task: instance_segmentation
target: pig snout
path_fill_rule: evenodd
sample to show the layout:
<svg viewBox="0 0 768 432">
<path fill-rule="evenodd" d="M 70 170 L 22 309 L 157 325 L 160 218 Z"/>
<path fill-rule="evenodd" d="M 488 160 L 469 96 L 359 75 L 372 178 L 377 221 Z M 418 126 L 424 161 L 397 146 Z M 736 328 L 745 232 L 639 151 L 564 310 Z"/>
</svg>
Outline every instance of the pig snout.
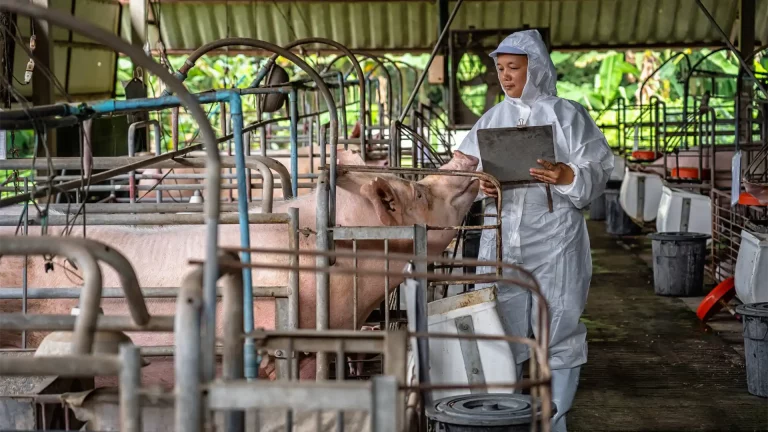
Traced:
<svg viewBox="0 0 768 432">
<path fill-rule="evenodd" d="M 440 168 L 441 169 L 463 171 L 475 171 L 477 168 L 479 163 L 479 159 L 474 156 L 465 154 L 459 151 L 455 151 L 452 159 Z"/>
</svg>

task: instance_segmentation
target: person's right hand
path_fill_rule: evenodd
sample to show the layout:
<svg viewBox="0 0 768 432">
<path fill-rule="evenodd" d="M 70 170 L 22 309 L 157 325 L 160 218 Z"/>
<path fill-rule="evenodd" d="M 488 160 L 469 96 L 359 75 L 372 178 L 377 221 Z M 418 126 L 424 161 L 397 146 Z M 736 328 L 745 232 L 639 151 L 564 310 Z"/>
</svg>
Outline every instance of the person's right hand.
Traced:
<svg viewBox="0 0 768 432">
<path fill-rule="evenodd" d="M 493 183 L 489 181 L 481 179 L 480 182 L 480 186 L 481 190 L 486 196 L 493 197 L 493 198 L 497 197 L 497 190 Z"/>
</svg>

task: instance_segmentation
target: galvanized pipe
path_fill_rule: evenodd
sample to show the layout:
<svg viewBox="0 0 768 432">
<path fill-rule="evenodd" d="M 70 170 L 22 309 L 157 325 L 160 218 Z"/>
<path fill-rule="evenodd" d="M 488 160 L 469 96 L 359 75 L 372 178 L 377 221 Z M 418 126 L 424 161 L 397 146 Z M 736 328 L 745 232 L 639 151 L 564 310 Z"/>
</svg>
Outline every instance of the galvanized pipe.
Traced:
<svg viewBox="0 0 768 432">
<path fill-rule="evenodd" d="M 135 139 L 136 129 L 140 127 L 146 127 L 150 125 L 154 126 L 155 136 L 155 154 L 158 155 L 162 153 L 161 148 L 161 139 L 159 122 L 155 119 L 142 121 L 131 123 L 128 130 L 128 156 L 131 157 L 135 156 Z M 132 170 L 129 174 L 130 196 L 131 202 L 135 202 L 135 186 L 136 184 L 134 174 L 136 173 Z"/>
<path fill-rule="evenodd" d="M 363 78 L 364 74 L 359 62 L 353 53 L 344 45 L 332 40 L 325 38 L 319 38 L 313 37 L 296 40 L 283 47 L 288 50 L 298 46 L 313 43 L 318 43 L 333 46 L 347 56 L 356 72 L 360 82 L 360 106 L 361 126 L 361 134 L 360 138 L 361 152 L 365 151 L 366 125 L 364 120 L 366 115 L 365 96 L 366 92 Z M 270 62 L 274 62 L 277 58 L 277 53 L 269 59 L 265 70 L 267 70 Z M 326 74 L 332 65 L 331 63 L 320 74 Z M 343 93 L 344 91 L 343 78 L 340 83 Z M 342 103 L 342 109 L 346 110 L 346 106 Z M 329 110 L 334 110 L 329 106 Z"/>
<path fill-rule="evenodd" d="M 29 288 L 27 291 L 27 299 L 75 299 L 79 298 L 81 292 L 81 288 L 58 288 L 50 287 L 48 288 Z M 253 286 L 253 298 L 287 298 L 289 295 L 289 287 L 285 286 Z M 177 298 L 179 290 L 176 288 L 165 287 L 155 288 L 149 288 L 145 287 L 140 290 L 144 299 L 155 298 Z M 22 288 L 14 287 L 12 288 L 0 288 L 0 300 L 10 300 L 23 299 L 24 293 Z M 101 298 L 125 298 L 124 291 L 120 288 L 102 288 L 102 293 Z M 216 292 L 219 297 L 223 295 L 220 289 Z"/>
<path fill-rule="evenodd" d="M 287 328 L 290 330 L 296 330 L 299 326 L 299 288 L 300 276 L 298 270 L 291 270 L 288 276 L 288 311 Z M 298 252 L 300 246 L 299 231 L 299 208 L 292 207 L 287 210 L 290 217 L 289 232 L 289 240 L 288 245 L 289 249 L 294 250 Z M 288 364 L 291 371 L 291 376 L 298 377 L 298 359 L 294 357 L 293 352 L 288 352 L 289 359 Z M 298 267 L 299 263 L 299 256 L 297 252 L 289 257 L 289 265 Z"/>
<path fill-rule="evenodd" d="M 240 380 L 249 375 L 257 380 L 259 362 L 252 358 L 247 363 L 243 354 L 254 355 L 253 340 L 245 340 L 245 351 L 241 337 L 244 328 L 253 328 L 252 321 L 250 326 L 244 325 L 244 304 L 242 272 L 230 271 L 226 273 L 224 282 L 223 313 L 225 317 L 222 366 L 223 380 L 228 381 L 235 381 Z M 245 425 L 245 411 L 228 411 L 226 414 L 224 431 L 229 432 L 243 432 Z M 237 256 L 229 253 L 230 257 L 222 257 L 222 262 L 227 258 L 231 261 L 236 262 Z M 249 297 L 245 303 L 253 304 L 253 300 Z M 254 370 L 247 371 L 244 367 L 253 367 Z"/>
<path fill-rule="evenodd" d="M 99 243 L 84 239 L 40 237 L 0 236 L 0 256 L 6 255 L 19 256 L 49 254 L 60 255 L 74 261 L 82 269 L 84 284 L 79 304 L 81 311 L 75 320 L 72 350 L 73 354 L 91 354 L 100 300 L 100 293 L 102 286 L 102 273 L 100 268 L 89 248 L 95 248 Z"/>
<path fill-rule="evenodd" d="M 140 404 L 141 372 L 141 359 L 138 346 L 128 343 L 120 344 L 119 351 L 119 355 L 121 363 L 119 378 L 120 410 L 120 430 L 127 432 L 142 432 L 142 410 Z"/>
<path fill-rule="evenodd" d="M 121 167 L 108 170 L 97 174 L 91 175 L 90 182 L 95 183 L 110 179 L 116 175 L 129 173 L 137 169 L 150 166 L 159 161 L 168 160 L 202 148 L 202 144 L 197 144 L 183 149 L 176 152 L 171 152 L 157 156 L 143 158 L 139 161 L 123 165 Z M 34 192 L 20 194 L 0 200 L 0 207 L 21 203 L 29 200 L 46 196 L 50 187 L 42 186 Z M 55 185 L 56 192 L 58 193 L 80 188 L 83 186 L 81 180 L 73 180 L 73 181 L 62 183 Z M 16 165 L 15 162 L 25 159 L 11 159 L 3 162 L 3 165 Z M 17 164 L 24 166 L 31 163 L 31 160 L 23 164 Z M 99 169 L 95 165 L 96 158 L 94 158 L 94 169 Z M 18 168 L 3 168 L 6 169 L 20 169 Z M 124 159 L 120 164 L 125 164 Z M 73 158 L 77 159 L 79 167 L 79 158 Z"/>
<path fill-rule="evenodd" d="M 204 206 L 203 204 L 187 203 L 166 203 L 162 204 L 152 203 L 114 203 L 106 204 L 88 203 L 83 205 L 84 211 L 88 214 L 95 214 L 104 213 L 111 214 L 134 213 L 164 213 L 197 212 L 202 213 Z M 68 204 L 52 204 L 47 207 L 53 211 L 72 214 L 77 213 L 78 209 Z M 222 212 L 237 212 L 237 204 L 233 203 L 222 203 L 221 208 Z M 253 210 L 256 206 L 251 203 L 249 210 Z"/>
<path fill-rule="evenodd" d="M 272 175 L 265 172 L 262 164 L 277 173 L 280 179 L 283 196 L 287 199 L 293 197 L 291 176 L 288 171 L 283 165 L 271 158 L 260 156 L 247 156 L 244 161 L 247 169 L 255 169 L 259 171 L 264 181 L 264 188 L 272 190 L 273 186 L 268 187 L 270 181 L 274 182 Z M 136 168 L 146 167 L 159 168 L 206 168 L 207 173 L 206 158 L 186 158 L 174 160 L 168 160 L 166 156 L 172 153 L 160 156 L 164 159 L 147 165 L 142 161 L 155 160 L 159 157 L 143 156 L 130 158 L 142 162 L 142 166 Z M 13 170 L 32 169 L 32 158 L 12 159 L 0 161 L 0 169 Z M 94 158 L 94 169 L 101 169 L 125 166 L 125 157 L 106 157 L 104 158 Z M 79 158 L 54 158 L 50 161 L 57 167 L 68 169 L 79 169 L 80 163 Z M 160 185 L 153 188 L 159 190 L 180 190 L 195 188 L 195 185 L 180 185 L 166 186 Z M 221 157 L 220 167 L 236 167 L 236 162 L 234 157 Z M 217 190 L 220 188 L 225 189 L 233 186 L 224 184 L 217 186 Z M 108 186 L 117 190 L 122 189 L 119 185 Z M 152 188 L 152 186 L 137 187 L 141 190 Z M 187 153 L 187 148 L 176 153 Z M 66 184 L 77 182 L 79 185 L 80 179 Z M 97 182 L 92 176 L 92 184 Z M 129 170 L 124 173 L 120 173 L 108 178 L 129 172 Z M 91 186 L 91 190 L 95 190 L 95 186 Z M 97 179 L 102 182 L 105 179 Z"/>
<path fill-rule="evenodd" d="M 119 374 L 121 369 L 121 363 L 117 356 L 101 354 L 97 355 L 84 355 L 17 357 L 0 356 L 0 370 L 3 376 L 49 376 L 53 375 L 63 378 L 76 378 L 100 376 L 114 376 Z"/>
<path fill-rule="evenodd" d="M 87 221 L 89 225 L 115 226 L 130 225 L 184 225 L 205 224 L 208 218 L 202 214 L 121 214 L 117 215 L 103 214 L 88 215 Z M 287 214 L 277 213 L 247 213 L 247 223 L 258 224 L 273 224 L 288 223 L 290 219 Z M 240 216 L 236 213 L 221 213 L 218 222 L 222 224 L 240 224 Z M 68 226 L 67 216 L 61 215 L 49 215 L 46 222 L 48 226 Z M 18 216 L 0 215 L 0 226 L 16 226 L 18 222 Z M 30 223 L 35 224 L 42 223 L 37 215 L 30 217 Z M 11 236 L 8 238 L 33 238 L 39 236 Z"/>
<path fill-rule="evenodd" d="M 79 316 L 65 315 L 32 315 L 20 313 L 5 313 L 0 315 L 0 328 L 5 330 L 22 331 L 72 331 L 76 324 Z M 173 332 L 173 316 L 152 316 L 146 324 L 140 325 L 136 324 L 130 316 L 112 316 L 98 315 L 94 331 L 153 332 Z"/>
<path fill-rule="evenodd" d="M 203 413 L 201 379 L 209 381 L 206 377 L 201 377 L 202 356 L 209 357 L 209 353 L 201 353 L 201 320 L 203 305 L 203 272 L 201 267 L 198 267 L 186 275 L 179 290 L 176 306 L 176 312 L 174 326 L 174 345 L 175 349 L 174 364 L 175 383 L 174 387 L 175 405 L 175 431 L 201 432 Z"/>
<path fill-rule="evenodd" d="M 289 109 L 291 121 L 290 136 L 291 168 L 292 179 L 298 179 L 298 148 L 297 125 L 298 118 L 297 93 L 293 88 L 289 94 Z M 294 182 L 292 191 L 294 196 L 298 196 L 298 190 L 296 182 Z"/>
<path fill-rule="evenodd" d="M 328 171 L 322 171 L 318 179 L 318 185 L 316 191 L 316 250 L 324 252 L 329 250 L 328 226 L 329 222 L 329 202 Z M 329 274 L 324 272 L 316 275 L 316 329 L 320 331 L 329 329 L 330 311 Z M 326 352 L 317 353 L 316 368 L 316 380 L 321 381 L 328 379 L 328 357 Z M 324 268 L 329 265 L 329 256 L 317 255 L 316 260 L 317 267 Z M 331 152 L 335 153 L 333 145 Z"/>
<path fill-rule="evenodd" d="M 133 61 L 134 65 L 143 67 L 166 84 L 169 89 L 178 93 L 178 98 L 198 123 L 202 140 L 206 145 L 208 159 L 207 168 L 211 170 L 207 185 L 211 195 L 207 201 L 206 214 L 208 221 L 206 256 L 206 285 L 215 288 L 217 263 L 216 248 L 218 241 L 218 230 L 217 226 L 220 194 L 218 187 L 220 179 L 219 155 L 215 145 L 216 137 L 204 112 L 195 99 L 191 96 L 182 83 L 175 79 L 161 66 L 145 55 L 141 48 L 131 45 L 119 37 L 91 24 L 54 10 L 14 0 L 0 0 L 0 9 L 42 19 L 53 25 L 77 32 L 93 40 L 98 40 L 119 52 L 127 54 Z M 27 193 L 0 201 L 0 206 L 23 202 L 46 195 L 49 191 L 44 188 L 33 194 Z M 140 163 L 135 165 L 121 168 L 124 172 L 110 171 L 91 176 L 91 181 L 96 182 L 109 178 L 113 175 L 131 171 L 144 166 Z M 58 186 L 60 192 L 78 188 L 80 181 Z M 161 156 L 168 158 L 178 156 L 178 151 Z M 187 151 L 203 147 L 202 146 L 191 146 Z"/>
</svg>

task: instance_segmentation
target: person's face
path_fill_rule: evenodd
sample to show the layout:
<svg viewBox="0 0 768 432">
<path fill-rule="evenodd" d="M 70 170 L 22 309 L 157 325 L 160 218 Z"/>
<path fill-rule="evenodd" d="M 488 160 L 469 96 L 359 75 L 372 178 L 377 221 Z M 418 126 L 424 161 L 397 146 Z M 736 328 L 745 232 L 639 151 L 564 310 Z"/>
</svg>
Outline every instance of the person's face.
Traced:
<svg viewBox="0 0 768 432">
<path fill-rule="evenodd" d="M 499 54 L 496 60 L 498 77 L 505 92 L 509 97 L 516 98 L 521 97 L 527 78 L 527 73 L 528 57 L 524 55 L 508 54 Z"/>
</svg>

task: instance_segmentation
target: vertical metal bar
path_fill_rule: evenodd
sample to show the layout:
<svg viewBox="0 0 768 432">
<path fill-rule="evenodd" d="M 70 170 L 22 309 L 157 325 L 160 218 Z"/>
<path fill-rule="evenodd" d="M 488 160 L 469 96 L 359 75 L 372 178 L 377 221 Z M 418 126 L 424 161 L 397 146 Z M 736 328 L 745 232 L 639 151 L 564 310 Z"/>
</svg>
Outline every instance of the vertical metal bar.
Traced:
<svg viewBox="0 0 768 432">
<path fill-rule="evenodd" d="M 140 363 L 139 347 L 135 345 L 126 343 L 120 345 L 119 351 L 121 362 L 119 389 L 120 397 L 120 419 L 121 431 L 128 432 L 142 432 L 142 416 L 140 404 L 140 396 L 139 392 L 141 384 Z"/>
<path fill-rule="evenodd" d="M 275 298 L 275 308 L 276 313 L 275 317 L 276 325 L 276 329 L 281 330 L 285 330 L 289 328 L 288 324 L 289 316 L 288 308 L 289 298 Z M 275 358 L 275 374 L 277 380 L 290 380 L 290 358 L 286 354 L 285 358 Z M 290 291 L 288 295 L 290 298 Z"/>
<path fill-rule="evenodd" d="M 174 152 L 178 150 L 179 140 L 179 112 L 180 108 L 177 107 L 172 108 L 171 125 L 172 143 L 172 147 Z"/>
<path fill-rule="evenodd" d="M 228 125 L 229 123 L 227 117 L 227 108 L 226 104 L 223 100 L 220 104 L 220 114 L 221 130 L 223 135 L 229 135 Z M 232 155 L 232 141 L 228 140 L 226 143 L 227 149 L 227 155 L 230 156 Z M 232 189 L 227 189 L 227 201 L 232 202 L 233 198 Z M 228 174 L 232 174 L 232 168 L 227 169 Z M 232 179 L 228 179 L 227 181 L 230 185 L 232 183 Z"/>
<path fill-rule="evenodd" d="M 293 270 L 289 272 L 288 283 L 288 329 L 295 330 L 299 328 L 299 274 L 298 270 Z M 288 213 L 291 219 L 289 226 L 289 248 L 296 251 L 297 253 L 289 257 L 289 265 L 294 266 L 299 266 L 299 257 L 298 253 L 299 247 L 299 209 L 294 207 L 288 208 Z M 292 350 L 287 353 L 289 366 L 292 376 L 298 377 L 298 358 L 294 354 Z"/>
<path fill-rule="evenodd" d="M 345 377 L 345 363 L 344 340 L 342 339 L 338 341 L 338 345 L 336 355 L 336 380 L 340 382 L 344 381 Z M 337 432 L 344 432 L 344 414 L 342 410 L 337 411 Z"/>
<path fill-rule="evenodd" d="M 427 332 L 427 302 L 426 291 L 428 284 L 426 279 L 422 278 L 416 280 L 418 284 L 418 288 L 417 297 L 418 297 L 416 314 L 417 318 L 416 327 L 416 332 Z M 419 355 L 418 364 L 419 375 L 418 382 L 424 384 L 429 383 L 429 353 L 428 340 L 425 338 L 417 338 L 417 343 Z M 419 257 L 426 258 L 428 253 L 427 244 L 427 229 L 425 224 L 414 225 L 414 254 Z M 414 265 L 416 273 L 427 273 L 427 260 L 419 260 Z M 432 398 L 432 393 L 428 391 L 421 391 L 423 406 L 431 406 Z M 422 426 L 426 427 L 424 423 L 426 418 L 422 418 Z"/>
<path fill-rule="evenodd" d="M 397 422 L 392 420 L 396 418 L 397 408 L 397 400 L 398 388 L 396 378 L 392 376 L 376 376 L 372 378 L 372 402 L 370 418 L 372 432 L 394 432 L 398 430 L 396 427 Z"/>
<path fill-rule="evenodd" d="M 27 314 L 28 301 L 27 297 L 28 293 L 28 256 L 24 256 L 24 263 L 22 271 L 22 313 Z M 26 200 L 24 204 L 24 236 L 28 236 L 29 214 L 29 200 Z M 27 334 L 25 329 L 22 333 L 22 348 L 27 349 Z M 24 177 L 24 189 L 25 193 L 29 193 L 29 181 L 28 177 Z"/>
<path fill-rule="evenodd" d="M 329 204 L 328 175 L 328 171 L 324 170 L 318 176 L 317 199 L 316 222 L 316 250 L 320 252 L 329 251 L 328 238 Z M 316 330 L 327 330 L 329 326 L 329 273 L 322 271 L 316 273 Z M 316 377 L 318 381 L 327 379 L 328 375 L 328 367 L 327 354 L 324 352 L 317 352 Z M 329 264 L 329 258 L 326 256 L 316 256 L 316 265 L 320 268 L 326 268 Z"/>
<path fill-rule="evenodd" d="M 243 117 L 241 98 L 237 92 L 231 92 L 230 97 L 230 113 L 233 137 L 235 142 L 235 159 L 238 193 L 238 197 L 246 197 L 245 164 L 244 150 L 242 141 Z M 252 284 L 252 269 L 244 267 L 243 272 L 244 295 L 244 333 L 249 333 L 253 331 L 254 321 Z M 248 204 L 246 199 L 240 198 L 238 202 L 238 209 L 241 244 L 242 248 L 250 248 L 250 238 L 248 218 Z M 255 357 L 255 347 L 252 339 L 245 339 L 245 378 L 251 379 L 258 377 L 258 368 Z M 246 265 L 251 263 L 251 252 L 241 252 L 241 261 Z"/>
<path fill-rule="evenodd" d="M 389 327 L 390 316 L 389 295 L 389 283 L 390 281 L 388 273 L 384 277 L 384 297 L 385 308 L 384 312 L 385 322 L 385 326 L 384 331 L 388 331 Z M 389 240 L 385 238 L 384 243 L 385 265 L 385 272 L 389 272 L 390 265 L 389 252 Z"/>
<path fill-rule="evenodd" d="M 315 158 L 313 137 L 315 132 L 314 131 L 315 120 L 313 116 L 309 118 L 308 133 L 309 157 L 309 161 L 310 173 L 315 173 L 314 166 L 314 156 Z M 314 178 L 310 178 L 310 183 L 314 183 Z M 310 111 L 309 107 L 306 111 Z"/>
<path fill-rule="evenodd" d="M 337 71 L 336 73 L 338 80 L 339 84 L 340 96 L 339 94 L 340 102 L 341 117 L 342 129 L 342 136 L 345 140 L 348 139 L 348 132 L 347 111 L 345 90 L 344 83 L 343 73 L 341 71 Z M 345 144 L 345 148 L 347 148 Z"/>
<path fill-rule="evenodd" d="M 223 313 L 225 318 L 224 333 L 223 368 L 222 372 L 224 380 L 241 380 L 244 375 L 244 353 L 241 338 L 243 323 L 244 302 L 253 303 L 253 297 L 243 298 L 243 280 L 241 274 L 233 273 L 226 276 L 224 284 Z M 225 413 L 225 432 L 243 432 L 245 425 L 245 412 L 232 410 Z"/>
<path fill-rule="evenodd" d="M 245 174 L 247 187 L 247 202 L 253 202 L 252 177 L 252 173 L 251 168 L 247 169 Z M 246 157 L 251 155 L 252 132 L 247 132 L 244 136 L 244 148 Z"/>
<path fill-rule="evenodd" d="M 353 330 L 359 330 L 358 315 L 358 275 L 356 271 L 353 276 Z M 357 240 L 353 238 L 352 243 L 352 250 L 355 255 L 353 259 L 353 269 L 357 270 L 358 264 L 358 259 L 356 255 L 357 249 Z"/>
<path fill-rule="evenodd" d="M 286 432 L 293 432 L 293 410 L 289 408 L 286 412 Z M 291 353 L 295 352 L 294 347 L 293 339 L 288 337 L 287 348 L 287 353 Z M 288 367 L 288 379 L 289 381 L 294 379 L 299 380 L 300 378 L 298 374 L 293 374 L 292 368 Z M 294 361 L 298 362 L 298 355 Z M 290 358 L 289 363 L 295 359 Z"/>
<path fill-rule="evenodd" d="M 292 88 L 289 94 L 290 127 L 291 164 L 291 175 L 294 180 L 292 183 L 293 189 L 293 195 L 294 197 L 298 195 L 298 140 L 297 133 L 298 135 L 297 127 L 298 117 L 297 92 L 295 88 Z"/>
<path fill-rule="evenodd" d="M 175 399 L 175 431 L 198 432 L 202 431 L 203 407 L 200 378 L 201 356 L 201 314 L 203 303 L 202 268 L 198 267 L 186 276 L 182 283 L 176 304 L 176 314 L 174 320 L 174 341 L 175 347 L 174 366 L 175 382 L 174 387 Z"/>
<path fill-rule="evenodd" d="M 383 370 L 383 375 L 396 378 L 398 386 L 406 386 L 407 374 L 408 333 L 404 330 L 392 330 L 385 333 L 385 348 Z M 406 405 L 405 392 L 397 394 L 397 399 L 395 423 L 398 430 L 403 430 L 404 408 Z"/>
</svg>

